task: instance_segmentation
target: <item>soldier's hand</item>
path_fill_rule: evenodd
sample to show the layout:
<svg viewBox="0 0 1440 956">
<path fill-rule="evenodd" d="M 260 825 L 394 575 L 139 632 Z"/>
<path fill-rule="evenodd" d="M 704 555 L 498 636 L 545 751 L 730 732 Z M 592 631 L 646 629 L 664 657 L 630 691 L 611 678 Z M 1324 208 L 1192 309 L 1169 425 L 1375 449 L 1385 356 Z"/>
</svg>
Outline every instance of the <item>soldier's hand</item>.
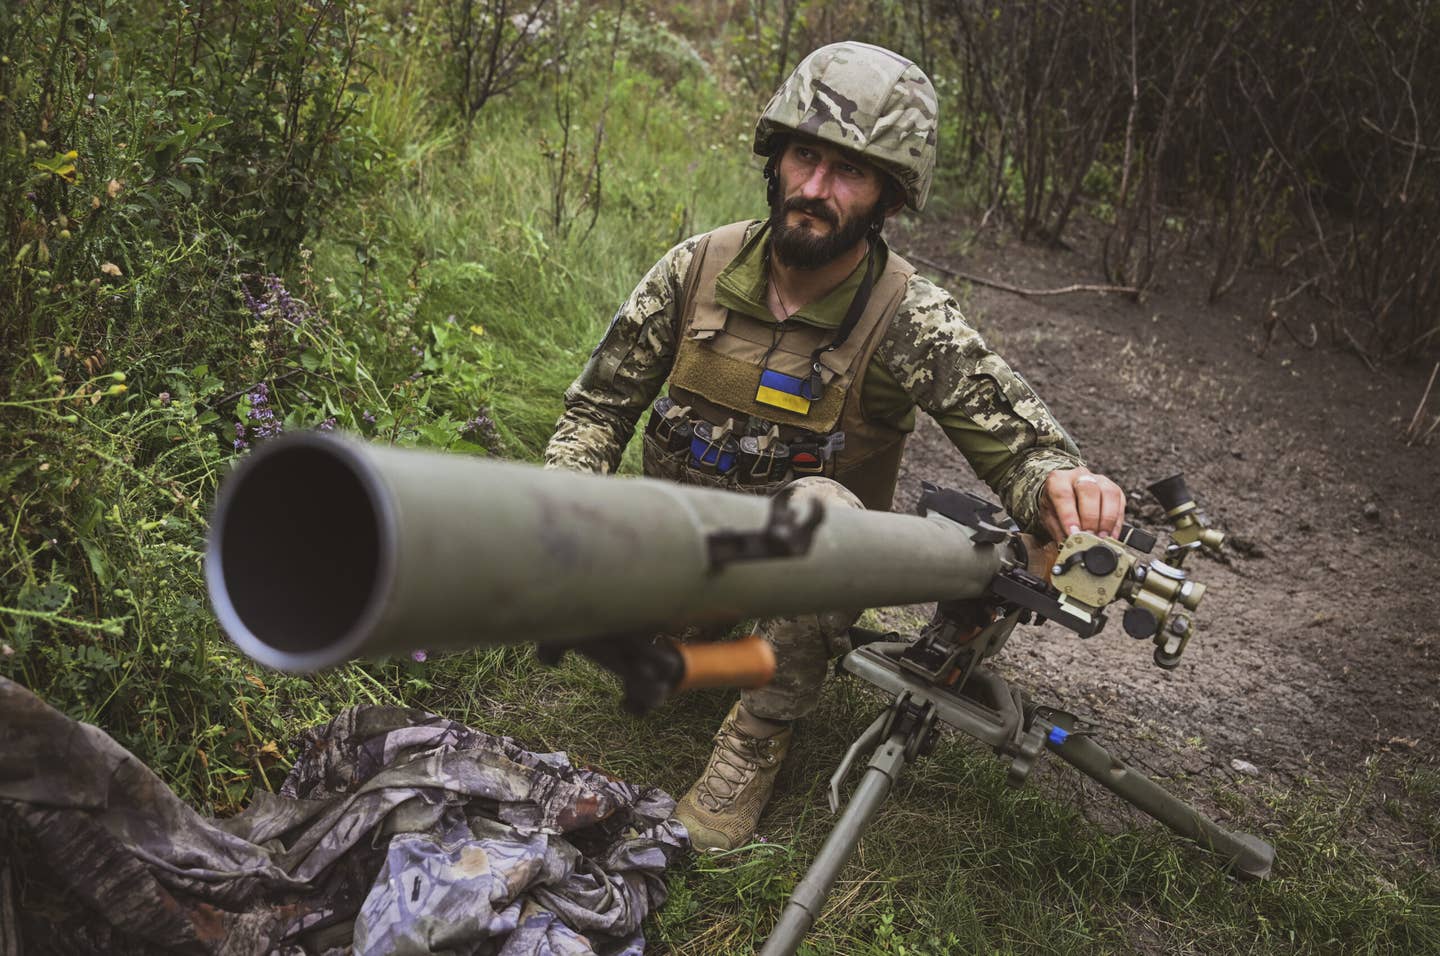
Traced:
<svg viewBox="0 0 1440 956">
<path fill-rule="evenodd" d="M 1112 480 L 1081 467 L 1073 469 L 1058 469 L 1048 474 L 1041 496 L 1041 519 L 1054 541 L 1060 542 L 1076 531 L 1088 531 L 1104 537 L 1119 535 L 1124 520 L 1125 498 L 1123 490 Z"/>
</svg>

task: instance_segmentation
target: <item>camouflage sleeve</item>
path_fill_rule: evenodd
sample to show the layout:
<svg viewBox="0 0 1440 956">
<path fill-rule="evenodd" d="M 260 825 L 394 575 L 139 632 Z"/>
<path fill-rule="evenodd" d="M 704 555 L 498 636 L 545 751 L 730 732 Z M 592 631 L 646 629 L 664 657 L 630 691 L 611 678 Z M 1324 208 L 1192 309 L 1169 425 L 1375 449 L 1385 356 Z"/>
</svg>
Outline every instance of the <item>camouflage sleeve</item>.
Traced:
<svg viewBox="0 0 1440 956">
<path fill-rule="evenodd" d="M 1039 495 L 1046 476 L 1054 469 L 1082 465 L 1077 446 L 1034 391 L 965 321 L 953 296 L 918 274 L 910 279 L 905 298 L 876 354 L 910 398 L 938 421 L 978 474 L 995 492 L 1013 518 L 1025 529 L 1039 528 Z"/>
<path fill-rule="evenodd" d="M 699 241 L 698 235 L 675 246 L 647 273 L 615 315 L 581 373 L 565 393 L 565 409 L 545 450 L 545 467 L 608 473 L 616 470 L 637 423 L 668 377 L 674 359 L 676 312 L 689 265 Z"/>
</svg>

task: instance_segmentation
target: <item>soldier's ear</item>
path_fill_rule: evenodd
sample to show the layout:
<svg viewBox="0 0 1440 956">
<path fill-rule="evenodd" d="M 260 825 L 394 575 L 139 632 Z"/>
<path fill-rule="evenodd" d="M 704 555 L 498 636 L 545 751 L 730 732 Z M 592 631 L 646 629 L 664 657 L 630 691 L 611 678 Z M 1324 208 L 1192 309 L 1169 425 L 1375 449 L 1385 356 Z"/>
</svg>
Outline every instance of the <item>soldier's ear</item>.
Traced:
<svg viewBox="0 0 1440 956">
<path fill-rule="evenodd" d="M 764 168 L 764 176 L 766 180 L 766 197 L 768 206 L 773 207 L 778 200 L 780 188 L 777 168 L 779 160 L 784 148 L 784 142 L 780 141 L 775 152 L 771 153 Z"/>
<path fill-rule="evenodd" d="M 906 195 L 904 190 L 897 181 L 886 174 L 882 190 L 880 206 L 886 219 L 890 218 L 900 212 L 906 205 Z"/>
</svg>

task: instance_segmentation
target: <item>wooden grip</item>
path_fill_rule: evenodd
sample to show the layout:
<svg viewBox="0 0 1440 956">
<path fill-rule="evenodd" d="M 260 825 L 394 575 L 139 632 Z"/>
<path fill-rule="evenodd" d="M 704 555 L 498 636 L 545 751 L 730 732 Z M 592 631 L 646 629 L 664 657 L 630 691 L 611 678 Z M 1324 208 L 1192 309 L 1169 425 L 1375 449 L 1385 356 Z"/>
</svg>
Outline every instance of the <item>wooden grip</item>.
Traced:
<svg viewBox="0 0 1440 956">
<path fill-rule="evenodd" d="M 1051 579 L 1051 572 L 1059 551 L 1059 544 L 1024 533 L 1019 536 L 1025 546 L 1028 557 L 1028 565 L 1027 570 L 1048 583 Z M 1042 546 L 1041 540 L 1046 541 Z"/>
<path fill-rule="evenodd" d="M 684 675 L 676 690 L 721 686 L 747 688 L 755 688 L 768 684 L 775 674 L 775 655 L 769 643 L 756 634 L 735 640 L 692 644 L 676 644 L 684 664 Z"/>
</svg>

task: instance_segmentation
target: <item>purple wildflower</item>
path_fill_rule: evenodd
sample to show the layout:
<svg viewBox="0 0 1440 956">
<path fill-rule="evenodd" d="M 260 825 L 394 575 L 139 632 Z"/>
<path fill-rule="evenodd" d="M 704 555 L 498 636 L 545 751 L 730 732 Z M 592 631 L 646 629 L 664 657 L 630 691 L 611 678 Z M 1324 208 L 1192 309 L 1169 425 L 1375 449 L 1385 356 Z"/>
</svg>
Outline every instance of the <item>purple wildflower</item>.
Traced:
<svg viewBox="0 0 1440 956">
<path fill-rule="evenodd" d="M 330 416 L 320 423 L 318 427 L 320 431 L 333 431 L 336 423 L 336 417 Z"/>
<path fill-rule="evenodd" d="M 488 415 L 486 409 L 481 408 L 473 418 L 463 423 L 460 427 L 460 436 L 472 440 L 488 448 L 494 447 L 498 440 L 498 433 L 495 425 Z"/>
<path fill-rule="evenodd" d="M 423 351 L 415 345 L 410 346 L 410 351 L 414 356 L 418 357 L 423 356 Z"/>
<path fill-rule="evenodd" d="M 240 451 L 249 447 L 249 443 L 244 440 L 246 432 L 244 425 L 239 422 L 235 422 L 235 438 L 233 442 L 233 447 L 235 451 Z"/>
<path fill-rule="evenodd" d="M 412 652 L 411 656 L 414 661 L 418 663 L 424 663 L 427 659 L 427 652 L 422 649 L 417 649 Z"/>
<path fill-rule="evenodd" d="M 281 280 L 278 276 L 271 275 L 264 278 L 266 286 L 270 293 L 271 300 L 275 303 L 284 319 L 292 325 L 298 326 L 302 324 L 307 316 L 307 311 L 304 304 L 294 299 L 284 287 Z"/>
<path fill-rule="evenodd" d="M 377 419 L 373 412 L 367 410 L 362 414 L 362 418 L 366 423 L 375 424 Z"/>
<path fill-rule="evenodd" d="M 269 403 L 269 393 L 267 384 L 261 381 L 248 395 L 250 406 L 247 416 L 254 424 L 254 437 L 258 439 L 267 439 L 280 434 L 283 430 L 283 423 L 277 419 Z"/>
<path fill-rule="evenodd" d="M 263 320 L 265 312 L 268 311 L 269 306 L 264 302 L 254 297 L 242 283 L 242 295 L 247 307 L 257 320 Z"/>
</svg>

